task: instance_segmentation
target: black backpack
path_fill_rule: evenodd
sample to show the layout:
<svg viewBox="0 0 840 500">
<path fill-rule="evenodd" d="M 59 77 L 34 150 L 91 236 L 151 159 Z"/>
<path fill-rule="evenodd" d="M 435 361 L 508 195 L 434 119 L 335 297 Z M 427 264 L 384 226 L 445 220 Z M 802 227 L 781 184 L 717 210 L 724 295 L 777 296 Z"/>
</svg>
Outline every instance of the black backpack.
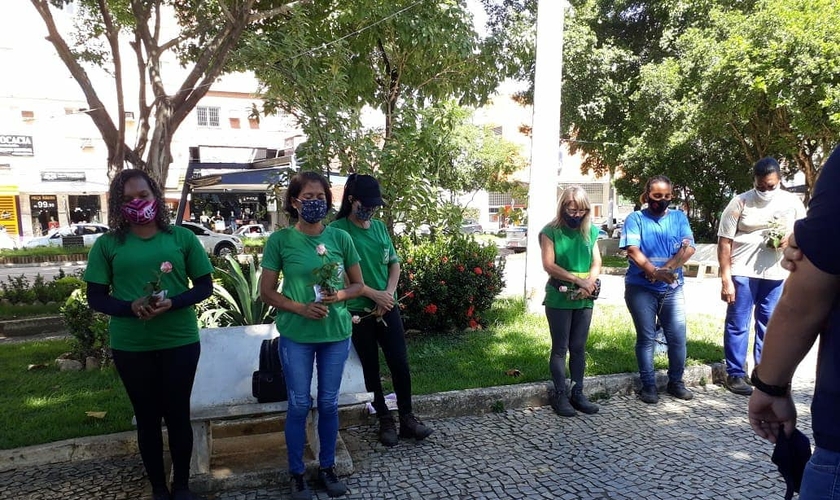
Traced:
<svg viewBox="0 0 840 500">
<path fill-rule="evenodd" d="M 279 336 L 271 339 L 262 340 L 259 357 L 259 370 L 254 372 L 252 376 L 252 395 L 257 399 L 259 403 L 266 403 L 284 401 L 288 399 L 284 376 L 278 348 L 279 344 Z"/>
</svg>

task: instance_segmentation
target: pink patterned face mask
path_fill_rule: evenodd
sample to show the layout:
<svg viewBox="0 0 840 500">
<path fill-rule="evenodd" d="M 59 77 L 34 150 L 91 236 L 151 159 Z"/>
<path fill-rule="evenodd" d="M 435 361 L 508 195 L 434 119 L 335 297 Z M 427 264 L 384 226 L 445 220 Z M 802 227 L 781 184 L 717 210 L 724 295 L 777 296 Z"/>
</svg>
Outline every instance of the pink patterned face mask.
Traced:
<svg viewBox="0 0 840 500">
<path fill-rule="evenodd" d="M 139 225 L 144 225 L 154 220 L 157 214 L 158 208 L 156 199 L 149 200 L 139 199 L 135 199 L 122 206 L 121 210 L 124 217 L 131 223 Z"/>
</svg>

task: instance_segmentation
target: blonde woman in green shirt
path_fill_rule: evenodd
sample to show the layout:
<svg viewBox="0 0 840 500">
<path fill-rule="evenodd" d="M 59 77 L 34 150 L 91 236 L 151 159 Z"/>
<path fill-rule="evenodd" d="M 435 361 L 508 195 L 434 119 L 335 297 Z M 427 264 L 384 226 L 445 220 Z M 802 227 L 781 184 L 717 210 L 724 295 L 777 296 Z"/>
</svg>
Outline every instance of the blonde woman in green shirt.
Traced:
<svg viewBox="0 0 840 500">
<path fill-rule="evenodd" d="M 598 406 L 590 402 L 582 392 L 585 367 L 585 348 L 592 317 L 593 294 L 597 294 L 597 280 L 601 266 L 601 259 L 597 244 L 598 228 L 591 224 L 591 205 L 585 190 L 579 186 L 570 186 L 564 190 L 560 198 L 555 218 L 542 229 L 539 237 L 543 267 L 549 276 L 544 304 L 552 341 L 549 365 L 554 387 L 554 394 L 551 399 L 551 406 L 558 415 L 569 417 L 576 415 L 576 410 L 590 415 L 598 411 Z M 566 356 L 569 352 L 569 369 L 572 381 L 570 392 L 566 386 Z"/>
<path fill-rule="evenodd" d="M 338 227 L 350 234 L 360 255 L 365 285 L 360 297 L 348 302 L 348 307 L 354 317 L 352 340 L 362 366 L 367 390 L 374 393 L 373 405 L 379 420 L 379 438 L 381 443 L 388 447 L 396 445 L 399 437 L 423 440 L 431 434 L 432 430 L 415 417 L 412 411 L 411 390 L 411 380 L 407 356 L 403 325 L 395 294 L 401 271 L 400 262 L 391 239 L 383 222 L 372 218 L 376 208 L 383 204 L 378 180 L 369 175 L 350 174 L 346 183 L 341 207 L 331 227 Z M 390 371 L 396 395 L 400 426 L 399 436 L 392 416 L 386 404 L 380 379 L 379 352 L 380 346 Z"/>
<path fill-rule="evenodd" d="M 335 472 L 335 454 L 338 431 L 338 399 L 344 367 L 350 349 L 351 317 L 344 302 L 359 296 L 364 285 L 357 252 L 349 234 L 339 229 L 324 225 L 322 221 L 332 203 L 331 187 L 323 176 L 314 172 L 301 172 L 291 178 L 284 202 L 285 209 L 296 224 L 272 234 L 265 246 L 260 287 L 260 299 L 278 309 L 275 321 L 280 337 L 280 352 L 288 394 L 288 405 L 285 434 L 290 476 L 291 499 L 308 500 L 313 497 L 304 475 L 305 421 L 311 406 L 310 389 L 314 362 L 318 367 L 318 430 L 320 441 L 318 480 L 326 488 L 329 498 L 343 495 L 348 491 Z M 328 283 L 324 282 L 320 292 L 316 290 L 318 270 L 330 269 Z M 283 276 L 282 290 L 277 291 L 280 272 Z"/>
</svg>

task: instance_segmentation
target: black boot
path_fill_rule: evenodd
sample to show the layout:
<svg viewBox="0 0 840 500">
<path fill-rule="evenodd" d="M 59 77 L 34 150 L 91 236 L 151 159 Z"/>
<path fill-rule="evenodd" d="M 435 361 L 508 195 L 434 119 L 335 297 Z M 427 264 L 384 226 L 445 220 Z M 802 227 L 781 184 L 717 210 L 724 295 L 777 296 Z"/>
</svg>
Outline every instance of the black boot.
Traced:
<svg viewBox="0 0 840 500">
<path fill-rule="evenodd" d="M 347 489 L 343 482 L 338 477 L 335 471 L 335 466 L 327 468 L 320 468 L 318 475 L 320 481 L 327 491 L 327 495 L 331 498 L 342 496 L 347 493 Z"/>
<path fill-rule="evenodd" d="M 566 417 L 572 417 L 576 415 L 576 411 L 570 402 L 568 396 L 564 393 L 555 393 L 551 398 L 550 403 L 556 414 Z"/>
<path fill-rule="evenodd" d="M 599 406 L 589 401 L 587 397 L 580 391 L 573 391 L 570 401 L 571 405 L 577 410 L 585 414 L 596 414 L 599 410 Z"/>
<path fill-rule="evenodd" d="M 433 433 L 433 430 L 425 425 L 411 413 L 404 415 L 400 415 L 400 428 L 399 437 L 408 438 L 412 437 L 419 441 L 424 439 Z"/>
<path fill-rule="evenodd" d="M 392 416 L 388 413 L 379 417 L 379 439 L 382 444 L 387 447 L 395 446 L 398 442 L 398 437 L 395 422 Z"/>
</svg>

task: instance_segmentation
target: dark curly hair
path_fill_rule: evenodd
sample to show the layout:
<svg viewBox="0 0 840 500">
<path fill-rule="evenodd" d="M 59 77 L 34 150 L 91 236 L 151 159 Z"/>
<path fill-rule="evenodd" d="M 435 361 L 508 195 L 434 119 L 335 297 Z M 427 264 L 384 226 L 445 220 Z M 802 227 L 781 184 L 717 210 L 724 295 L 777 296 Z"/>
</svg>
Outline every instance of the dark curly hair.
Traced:
<svg viewBox="0 0 840 500">
<path fill-rule="evenodd" d="M 149 186 L 158 204 L 158 211 L 154 222 L 159 229 L 167 232 L 171 231 L 169 218 L 166 212 L 163 194 L 157 183 L 144 171 L 137 169 L 125 169 L 116 174 L 110 185 L 108 203 L 108 216 L 109 226 L 120 242 L 124 241 L 126 235 L 130 229 L 130 224 L 123 215 L 121 209 L 124 203 L 123 199 L 126 182 L 131 179 L 138 178 L 145 180 Z"/>
<path fill-rule="evenodd" d="M 305 185 L 312 182 L 321 184 L 325 192 L 326 197 L 327 207 L 332 207 L 332 194 L 329 183 L 325 177 L 319 173 L 314 171 L 306 171 L 298 173 L 291 178 L 284 199 L 284 209 L 293 220 L 299 218 L 297 210 L 292 206 L 292 201 L 298 198 Z"/>
</svg>

